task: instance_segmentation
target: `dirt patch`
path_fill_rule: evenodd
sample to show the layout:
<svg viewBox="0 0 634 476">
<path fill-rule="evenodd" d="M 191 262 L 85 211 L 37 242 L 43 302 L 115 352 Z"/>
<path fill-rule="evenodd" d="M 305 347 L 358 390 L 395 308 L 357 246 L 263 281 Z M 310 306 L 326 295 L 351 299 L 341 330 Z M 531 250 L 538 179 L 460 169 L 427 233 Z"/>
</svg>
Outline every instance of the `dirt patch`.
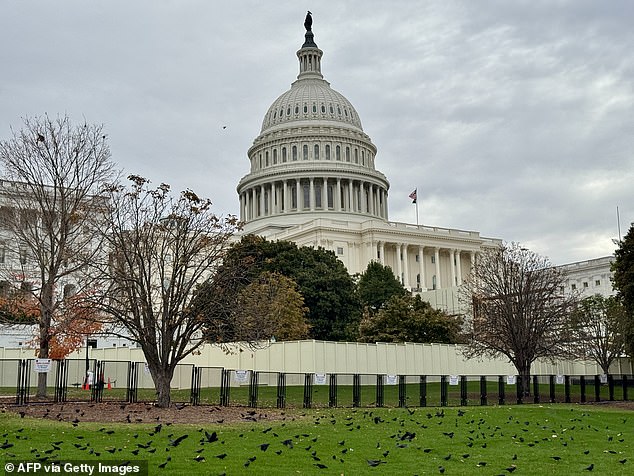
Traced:
<svg viewBox="0 0 634 476">
<path fill-rule="evenodd" d="M 159 408 L 149 403 L 116 403 L 110 402 L 98 403 L 68 402 L 63 404 L 51 403 L 33 403 L 26 405 L 4 405 L 0 407 L 2 412 L 10 412 L 18 414 L 24 418 L 34 418 L 70 422 L 76 424 L 83 422 L 154 423 L 215 424 L 243 422 L 273 421 L 284 420 L 287 416 L 285 411 L 274 409 L 256 409 L 241 407 L 174 405 L 167 409 Z"/>
</svg>

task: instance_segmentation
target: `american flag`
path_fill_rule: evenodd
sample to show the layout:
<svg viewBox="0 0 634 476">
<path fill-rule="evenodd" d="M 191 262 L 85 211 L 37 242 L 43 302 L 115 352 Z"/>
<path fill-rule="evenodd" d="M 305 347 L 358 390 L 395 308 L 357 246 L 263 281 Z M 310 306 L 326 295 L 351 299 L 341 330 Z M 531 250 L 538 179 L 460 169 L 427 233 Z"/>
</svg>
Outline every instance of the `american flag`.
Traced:
<svg viewBox="0 0 634 476">
<path fill-rule="evenodd" d="M 412 199 L 412 203 L 414 203 L 414 205 L 417 201 L 417 189 L 416 189 L 411 193 L 409 194 L 409 198 Z"/>
</svg>

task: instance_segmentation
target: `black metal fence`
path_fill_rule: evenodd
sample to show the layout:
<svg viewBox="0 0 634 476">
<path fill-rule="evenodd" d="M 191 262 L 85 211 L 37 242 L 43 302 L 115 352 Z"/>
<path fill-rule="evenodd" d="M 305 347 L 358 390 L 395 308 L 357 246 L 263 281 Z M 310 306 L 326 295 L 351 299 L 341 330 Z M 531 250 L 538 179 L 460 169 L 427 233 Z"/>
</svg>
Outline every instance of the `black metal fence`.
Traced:
<svg viewBox="0 0 634 476">
<path fill-rule="evenodd" d="M 337 374 L 264 372 L 189 365 L 182 365 L 177 367 L 178 385 L 172 390 L 172 401 L 200 405 L 209 404 L 225 406 L 234 405 L 265 408 L 270 407 L 405 407 L 491 405 L 538 403 L 583 403 L 607 401 L 628 401 L 634 384 L 634 376 L 625 374 L 609 375 L 532 375 L 530 384 L 525 386 L 520 376 L 492 375 L 475 376 L 425 375 Z M 47 374 L 47 397 L 37 397 L 38 401 L 87 401 L 152 402 L 156 396 L 145 362 L 82 360 L 54 360 Z M 1 396 L 7 399 L 15 398 L 15 404 L 24 405 L 36 398 L 38 380 L 34 367 L 34 359 L 0 360 Z"/>
</svg>

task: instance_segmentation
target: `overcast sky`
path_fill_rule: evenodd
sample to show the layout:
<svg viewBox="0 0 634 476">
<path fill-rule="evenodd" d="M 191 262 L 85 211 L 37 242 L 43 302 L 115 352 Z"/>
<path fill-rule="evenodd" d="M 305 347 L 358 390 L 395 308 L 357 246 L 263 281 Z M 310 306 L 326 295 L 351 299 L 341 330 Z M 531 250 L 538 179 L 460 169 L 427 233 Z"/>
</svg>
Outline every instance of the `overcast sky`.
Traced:
<svg viewBox="0 0 634 476">
<path fill-rule="evenodd" d="M 415 207 L 407 195 L 418 188 L 420 224 L 479 231 L 484 236 L 518 242 L 558 264 L 604 256 L 613 253 L 619 207 L 622 235 L 634 220 L 634 2 L 630 0 L 472 1 L 220 1 L 24 1 L 5 2 L 0 22 L 0 138 L 7 139 L 25 116 L 68 114 L 74 122 L 104 123 L 114 159 L 124 171 L 171 184 L 176 191 L 189 188 L 213 200 L 217 214 L 239 213 L 239 202 L 235 187 L 248 170 L 247 150 L 258 135 L 268 106 L 294 82 L 299 71 L 295 53 L 303 44 L 305 10 L 313 12 L 315 41 L 323 51 L 322 72 L 333 88 L 351 100 L 377 149 L 376 167 L 390 179 L 389 220 L 416 223 Z"/>
</svg>

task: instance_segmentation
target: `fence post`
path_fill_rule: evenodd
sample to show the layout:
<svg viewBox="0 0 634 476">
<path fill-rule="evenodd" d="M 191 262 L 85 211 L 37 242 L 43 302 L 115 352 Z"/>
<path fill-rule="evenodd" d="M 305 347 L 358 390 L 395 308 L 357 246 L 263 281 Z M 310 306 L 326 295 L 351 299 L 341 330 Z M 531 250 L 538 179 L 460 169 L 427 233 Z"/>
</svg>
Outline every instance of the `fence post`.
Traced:
<svg viewBox="0 0 634 476">
<path fill-rule="evenodd" d="M 447 406 L 448 392 L 447 383 L 447 376 L 442 374 L 440 383 L 441 399 L 441 406 Z"/>
<path fill-rule="evenodd" d="M 353 407 L 359 407 L 361 404 L 361 394 L 360 375 L 358 374 L 354 374 L 353 377 Z"/>
<path fill-rule="evenodd" d="M 286 396 L 286 390 L 285 373 L 279 372 L 277 382 L 277 408 L 285 408 Z"/>
<path fill-rule="evenodd" d="M 312 396 L 313 392 L 312 379 L 312 374 L 306 372 L 304 382 L 304 389 L 303 408 L 312 408 Z"/>
<path fill-rule="evenodd" d="M 533 375 L 533 394 L 534 392 L 533 400 L 536 404 L 540 403 L 540 395 L 539 380 L 537 375 Z"/>
<path fill-rule="evenodd" d="M 401 407 L 405 407 L 406 405 L 406 383 L 405 376 L 403 375 L 399 375 L 398 390 L 398 406 Z"/>
<path fill-rule="evenodd" d="M 96 360 L 94 363 L 93 370 L 94 368 L 93 377 L 94 381 L 91 390 L 91 402 L 102 402 L 103 392 L 105 381 L 104 383 L 105 369 L 105 362 Z"/>
<path fill-rule="evenodd" d="M 200 403 L 200 389 L 201 381 L 200 374 L 202 369 L 199 368 L 194 365 L 192 367 L 191 383 L 190 400 L 191 405 L 198 406 Z"/>
<path fill-rule="evenodd" d="M 601 400 L 600 395 L 601 384 L 599 375 L 595 375 L 594 378 L 595 399 L 595 402 L 599 402 Z"/>
<path fill-rule="evenodd" d="M 62 402 L 66 402 L 67 398 L 67 386 L 68 368 L 66 360 L 62 359 L 57 361 L 56 371 L 55 392 L 54 401 L 57 403 Z"/>
<path fill-rule="evenodd" d="M 608 378 L 609 399 L 609 401 L 614 401 L 614 381 L 613 376 L 612 374 L 608 374 L 607 378 Z"/>
<path fill-rule="evenodd" d="M 223 368 L 221 374 L 220 400 L 220 406 L 228 406 L 230 399 L 230 370 Z"/>
<path fill-rule="evenodd" d="M 420 406 L 422 407 L 426 407 L 427 405 L 427 380 L 426 376 L 420 376 L 419 388 L 420 400 Z"/>
<path fill-rule="evenodd" d="M 335 374 L 330 374 L 329 379 L 329 407 L 337 407 L 337 375 Z"/>
<path fill-rule="evenodd" d="M 564 378 L 565 394 L 565 403 L 571 403 L 571 393 L 570 380 L 570 376 L 565 374 Z"/>
<path fill-rule="evenodd" d="M 504 377 L 499 375 L 498 380 L 498 404 L 500 405 L 504 405 L 505 403 L 505 386 Z"/>
<path fill-rule="evenodd" d="M 384 405 L 384 376 L 382 375 L 377 375 L 376 384 L 376 406 L 379 407 L 383 407 Z"/>
<path fill-rule="evenodd" d="M 258 395 L 258 382 L 259 372 L 252 370 L 250 373 L 249 389 L 249 393 L 248 406 L 252 408 L 257 407 Z"/>
<path fill-rule="evenodd" d="M 516 382 L 516 388 L 517 404 L 519 405 L 523 403 L 523 384 L 524 384 L 523 380 L 522 375 L 517 375 Z"/>
<path fill-rule="evenodd" d="M 555 403 L 556 399 L 556 387 L 555 385 L 556 379 L 555 375 L 550 375 L 549 378 L 549 399 L 550 403 Z"/>
<path fill-rule="evenodd" d="M 581 403 L 585 403 L 586 401 L 586 387 L 585 376 L 581 375 L 583 376 L 580 376 L 580 399 Z"/>
<path fill-rule="evenodd" d="M 29 400 L 30 388 L 29 389 L 30 360 L 24 359 L 19 359 L 18 362 L 17 389 L 16 390 L 16 404 L 19 405 L 27 404 Z"/>
<path fill-rule="evenodd" d="M 465 407 L 468 403 L 467 381 L 467 377 L 463 375 L 461 376 L 460 377 L 460 386 L 461 400 L 460 405 Z"/>
<path fill-rule="evenodd" d="M 142 363 L 134 362 L 129 361 L 128 364 L 128 375 L 126 387 L 126 401 L 129 403 L 136 403 L 138 394 L 138 366 Z"/>
<path fill-rule="evenodd" d="M 623 401 L 628 401 L 628 378 L 626 374 L 622 374 L 622 385 Z"/>
<path fill-rule="evenodd" d="M 488 396 L 487 398 L 487 383 L 486 376 L 480 376 L 480 403 L 483 407 L 487 405 Z"/>
</svg>

